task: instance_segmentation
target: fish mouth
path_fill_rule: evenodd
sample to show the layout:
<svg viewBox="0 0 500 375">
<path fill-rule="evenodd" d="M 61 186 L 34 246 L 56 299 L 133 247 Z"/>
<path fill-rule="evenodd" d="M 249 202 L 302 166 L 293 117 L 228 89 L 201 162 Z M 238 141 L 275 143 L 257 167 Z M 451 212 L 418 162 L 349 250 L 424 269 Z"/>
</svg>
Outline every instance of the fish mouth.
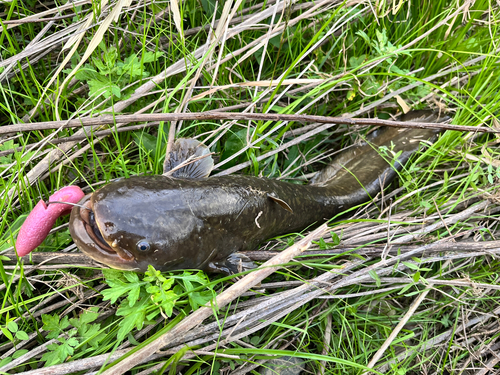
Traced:
<svg viewBox="0 0 500 375">
<path fill-rule="evenodd" d="M 80 218 L 82 219 L 84 227 L 86 232 L 93 241 L 104 251 L 110 254 L 116 253 L 115 252 L 104 239 L 98 226 L 95 220 L 95 215 L 92 206 L 91 200 L 89 200 L 83 204 L 80 213 Z"/>
<path fill-rule="evenodd" d="M 72 237 L 78 248 L 88 256 L 97 261 L 114 268 L 126 270 L 135 270 L 139 268 L 134 256 L 130 252 L 114 243 L 107 241 L 103 235 L 94 212 L 91 198 L 93 194 L 89 194 L 79 202 L 79 206 L 75 206 L 71 213 L 69 228 Z"/>
</svg>

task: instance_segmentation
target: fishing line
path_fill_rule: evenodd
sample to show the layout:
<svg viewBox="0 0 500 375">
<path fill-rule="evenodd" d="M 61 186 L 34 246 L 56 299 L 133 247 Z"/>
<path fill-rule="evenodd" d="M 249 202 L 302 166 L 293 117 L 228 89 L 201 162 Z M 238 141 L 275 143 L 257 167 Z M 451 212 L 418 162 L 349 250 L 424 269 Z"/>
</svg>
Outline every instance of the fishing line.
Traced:
<svg viewBox="0 0 500 375">
<path fill-rule="evenodd" d="M 91 211 L 91 209 L 80 204 L 70 202 L 58 201 L 51 201 L 47 202 L 43 202 L 47 205 L 55 203 L 64 204 L 75 206 L 77 206 L 81 208 L 87 209 Z"/>
</svg>

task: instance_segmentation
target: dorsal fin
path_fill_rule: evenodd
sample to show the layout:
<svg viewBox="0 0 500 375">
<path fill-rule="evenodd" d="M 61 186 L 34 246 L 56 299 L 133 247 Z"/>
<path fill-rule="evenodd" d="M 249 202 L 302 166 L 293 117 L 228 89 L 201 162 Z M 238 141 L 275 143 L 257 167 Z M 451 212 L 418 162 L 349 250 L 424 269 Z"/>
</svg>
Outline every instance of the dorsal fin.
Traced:
<svg viewBox="0 0 500 375">
<path fill-rule="evenodd" d="M 208 147 L 195 139 L 187 138 L 179 138 L 174 144 L 170 152 L 166 157 L 164 164 L 164 171 L 163 175 L 178 178 L 188 178 L 195 179 L 208 177 L 214 166 L 214 162 Z"/>
</svg>

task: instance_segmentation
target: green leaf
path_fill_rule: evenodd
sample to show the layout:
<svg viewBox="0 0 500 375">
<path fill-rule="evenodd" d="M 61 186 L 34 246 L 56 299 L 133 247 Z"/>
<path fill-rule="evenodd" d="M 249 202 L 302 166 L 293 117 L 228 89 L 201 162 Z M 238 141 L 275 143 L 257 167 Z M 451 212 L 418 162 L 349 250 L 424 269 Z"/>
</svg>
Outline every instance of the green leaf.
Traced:
<svg viewBox="0 0 500 375">
<path fill-rule="evenodd" d="M 28 340 L 29 338 L 28 334 L 26 332 L 22 331 L 17 331 L 15 336 L 20 340 Z"/>
<path fill-rule="evenodd" d="M 255 346 L 257 346 L 258 345 L 260 341 L 260 337 L 258 336 L 254 336 L 250 339 L 250 343 Z"/>
<path fill-rule="evenodd" d="M 375 270 L 371 270 L 370 272 L 369 270 L 369 275 L 375 280 L 377 287 L 379 287 L 381 286 L 381 282 L 380 278 L 376 272 Z"/>
<path fill-rule="evenodd" d="M 367 34 L 363 31 L 359 30 L 361 31 L 357 31 L 355 34 L 363 38 L 368 45 L 372 45 L 371 41 Z"/>
<path fill-rule="evenodd" d="M 16 359 L 29 352 L 29 350 L 25 349 L 20 349 L 22 350 L 17 350 L 13 353 L 12 357 L 14 358 L 12 359 Z"/>
<path fill-rule="evenodd" d="M 101 332 L 103 333 L 98 334 L 94 337 L 90 339 L 87 341 L 91 346 L 92 348 L 97 349 L 99 346 L 101 341 L 105 339 L 106 338 L 106 334 L 105 332 Z"/>
<path fill-rule="evenodd" d="M 120 62 L 117 64 L 118 70 L 119 75 L 127 74 L 132 78 L 143 77 L 148 75 L 148 74 L 141 65 L 138 59 L 136 54 L 132 54 L 124 60 L 124 63 Z"/>
<path fill-rule="evenodd" d="M 404 265 L 413 270 L 419 270 L 419 266 L 413 263 L 409 262 L 402 262 Z"/>
<path fill-rule="evenodd" d="M 121 91 L 119 87 L 109 81 L 106 81 L 93 79 L 88 81 L 89 89 L 89 93 L 90 97 L 95 96 L 103 95 L 104 98 L 110 98 L 113 94 L 119 98 L 121 94 Z"/>
<path fill-rule="evenodd" d="M 121 90 L 119 86 L 115 85 L 111 85 L 110 87 L 111 89 L 111 93 L 117 97 L 117 98 L 121 98 Z"/>
<path fill-rule="evenodd" d="M 451 326 L 452 322 L 449 318 L 451 316 L 448 314 L 444 314 L 441 320 L 441 322 L 445 328 L 449 328 L 447 327 Z"/>
<path fill-rule="evenodd" d="M 59 353 L 56 351 L 58 346 L 57 344 L 51 344 L 46 347 L 51 351 L 49 351 L 42 355 L 41 361 L 45 361 L 45 367 L 49 367 L 49 366 L 61 363 L 64 361 L 64 357 L 63 359 L 59 359 Z"/>
<path fill-rule="evenodd" d="M 123 276 L 131 283 L 139 283 L 140 281 L 139 277 L 138 277 L 137 273 L 128 271 L 124 271 L 126 272 L 123 272 Z"/>
<path fill-rule="evenodd" d="M 320 250 L 324 250 L 328 249 L 328 246 L 323 238 L 320 238 L 319 242 L 319 246 Z"/>
<path fill-rule="evenodd" d="M 99 334 L 100 329 L 100 324 L 88 324 L 81 326 L 78 330 L 78 336 L 81 342 L 85 342 L 89 343 L 92 347 L 97 348 L 100 342 L 104 339 L 106 335 L 104 332 Z"/>
<path fill-rule="evenodd" d="M 349 59 L 349 63 L 351 68 L 356 68 L 362 65 L 364 62 L 366 58 L 366 55 L 363 54 L 358 57 L 359 58 L 354 57 L 350 57 Z"/>
<path fill-rule="evenodd" d="M 121 271 L 113 269 L 103 269 L 102 272 L 107 282 L 112 281 L 118 280 L 122 280 L 123 278 L 123 271 Z"/>
<path fill-rule="evenodd" d="M 150 63 L 156 61 L 165 54 L 163 53 L 165 52 L 153 52 L 147 51 L 143 53 L 142 57 L 142 61 L 145 63 Z"/>
<path fill-rule="evenodd" d="M 104 333 L 99 334 L 100 328 L 100 324 L 89 324 L 97 319 L 99 315 L 98 311 L 98 307 L 91 307 L 89 311 L 84 312 L 78 319 L 74 318 L 68 321 L 76 328 L 81 342 L 86 342 L 90 344 L 94 348 L 98 347 L 99 342 L 105 337 Z"/>
<path fill-rule="evenodd" d="M 115 67 L 118 56 L 117 48 L 113 46 L 112 46 L 107 49 L 107 51 L 103 54 L 104 60 L 110 71 L 112 71 Z"/>
<path fill-rule="evenodd" d="M 161 313 L 160 309 L 158 309 L 151 312 L 151 313 L 146 316 L 146 318 L 148 321 L 152 320 Z"/>
<path fill-rule="evenodd" d="M 129 332 L 127 335 L 127 338 L 129 342 L 133 345 L 137 346 L 141 344 L 135 339 L 133 335 Z"/>
<path fill-rule="evenodd" d="M 84 313 L 80 315 L 80 322 L 85 323 L 90 323 L 94 321 L 98 318 L 100 314 L 98 312 L 99 308 L 95 306 L 93 306 L 88 310 L 84 312 Z"/>
<path fill-rule="evenodd" d="M 147 292 L 151 294 L 153 302 L 162 308 L 165 314 L 169 317 L 173 314 L 173 308 L 178 297 L 178 296 L 175 292 L 170 290 L 168 291 L 161 287 L 155 285 L 151 285 L 151 286 L 147 288 Z"/>
<path fill-rule="evenodd" d="M 403 288 L 398 294 L 398 295 L 402 295 L 403 294 L 415 284 L 409 283 L 411 284 L 409 284 L 404 287 Z"/>
<path fill-rule="evenodd" d="M 68 338 L 70 339 L 62 338 L 57 339 L 62 345 L 55 343 L 47 345 L 48 352 L 43 355 L 41 360 L 46 362 L 44 367 L 47 367 L 64 362 L 68 356 L 73 355 L 74 351 L 74 347 L 78 345 L 78 341 L 74 338 Z"/>
<path fill-rule="evenodd" d="M 13 148 L 18 146 L 18 144 L 15 144 L 13 140 L 7 140 L 9 141 L 4 141 L 1 143 L 0 144 L 0 151 L 4 151 L 9 150 Z"/>
<path fill-rule="evenodd" d="M 420 271 L 417 271 L 413 276 L 413 280 L 416 284 L 420 279 Z"/>
<path fill-rule="evenodd" d="M 378 82 L 371 76 L 370 76 L 365 79 L 361 85 L 361 89 L 364 93 L 370 95 L 376 95 L 381 86 L 379 82 Z"/>
<path fill-rule="evenodd" d="M 109 289 L 106 289 L 101 292 L 103 296 L 103 300 L 109 300 L 114 303 L 122 296 L 126 295 L 129 302 L 130 307 L 134 306 L 134 305 L 139 297 L 140 291 L 140 287 L 146 283 L 140 281 L 136 274 L 132 275 L 133 273 L 129 271 L 126 271 L 121 273 L 127 280 L 125 281 L 120 278 L 116 277 L 116 274 L 110 272 L 111 278 L 107 278 L 107 272 L 105 275 L 107 282 L 110 287 Z M 132 282 L 128 283 L 129 280 L 132 280 Z"/>
<path fill-rule="evenodd" d="M 148 298 L 144 297 L 146 298 L 142 298 L 136 306 L 132 307 L 123 302 L 117 311 L 116 315 L 120 316 L 124 316 L 124 318 L 119 324 L 120 328 L 118 332 L 117 337 L 118 341 L 122 341 L 126 337 L 128 333 L 132 331 L 135 327 L 140 330 L 142 328 L 145 321 L 146 310 L 151 304 Z"/>
<path fill-rule="evenodd" d="M 391 64 L 389 71 L 392 72 L 402 75 L 405 75 L 412 76 L 408 74 L 409 72 L 409 70 L 407 69 L 401 69 L 394 64 L 392 66 Z"/>
<path fill-rule="evenodd" d="M 151 282 L 151 283 L 159 281 L 159 282 L 163 283 L 168 280 L 162 275 L 161 271 L 157 271 L 152 265 L 148 265 L 148 269 L 145 273 L 144 281 Z M 173 284 L 173 280 L 172 278 L 172 282 Z"/>
<path fill-rule="evenodd" d="M 201 271 L 194 274 L 190 272 L 186 271 L 184 271 L 181 277 L 182 281 L 187 281 L 187 280 L 205 285 L 205 284 L 209 283 L 209 281 L 206 275 L 202 272 Z"/>
<path fill-rule="evenodd" d="M 0 360 L 0 368 L 1 368 L 10 363 L 10 361 L 11 363 L 13 358 L 11 357 L 7 357 L 5 358 Z M 14 352 L 13 356 L 18 352 L 17 350 L 16 352 Z"/>
<path fill-rule="evenodd" d="M 144 132 L 134 132 L 132 135 L 134 139 L 134 140 L 138 146 L 142 146 L 147 152 L 151 152 L 152 155 L 155 155 L 156 151 L 157 143 L 157 137 L 154 136 Z M 162 141 L 162 145 L 163 147 L 163 143 Z"/>
<path fill-rule="evenodd" d="M 50 339 L 58 337 L 63 330 L 69 326 L 69 321 L 66 315 L 61 321 L 59 315 L 50 316 L 52 315 L 42 314 L 42 321 L 44 324 L 43 329 L 51 332 L 46 337 Z"/>
<path fill-rule="evenodd" d="M 212 366 L 211 371 L 212 369 L 213 374 L 220 374 L 219 370 L 221 366 L 221 362 L 219 361 L 215 361 Z"/>
<path fill-rule="evenodd" d="M 7 328 L 8 328 L 10 332 L 15 333 L 18 331 L 18 326 L 16 322 L 12 321 L 11 321 L 7 323 Z"/>
<path fill-rule="evenodd" d="M 12 149 L 19 146 L 17 145 L 19 144 L 15 144 L 13 140 L 9 140 L 2 143 L 0 143 L 0 151 L 7 151 Z M 8 164 L 12 162 L 13 160 L 13 154 L 2 157 L 0 157 L 0 164 Z"/>
<path fill-rule="evenodd" d="M 75 79 L 83 81 L 88 81 L 93 79 L 96 80 L 100 79 L 101 77 L 97 71 L 90 65 L 89 64 L 85 64 L 82 68 L 79 69 L 75 75 Z"/>
<path fill-rule="evenodd" d="M 104 75 L 106 75 L 110 73 L 110 72 L 108 69 L 108 68 L 103 62 L 96 58 L 92 58 L 92 60 L 94 64 L 98 69 L 99 70 L 99 74 Z"/>
<path fill-rule="evenodd" d="M 97 347 L 99 342 L 105 337 L 105 333 L 99 334 L 100 328 L 100 324 L 87 324 L 85 321 L 89 318 L 84 316 L 88 314 L 84 314 L 78 319 L 70 319 L 71 324 L 78 329 L 77 330 L 78 336 L 81 342 L 85 341 L 89 343 L 92 347 Z M 87 315 L 94 315 L 92 313 Z"/>
<path fill-rule="evenodd" d="M 128 297 L 127 298 L 129 301 L 129 306 L 134 306 L 134 305 L 137 301 L 139 298 L 140 293 L 140 289 L 138 286 L 137 288 L 133 288 L 129 293 Z"/>
<path fill-rule="evenodd" d="M 117 300 L 117 299 L 124 295 L 128 295 L 136 286 L 132 284 L 128 284 L 121 281 L 108 281 L 109 289 L 106 289 L 101 292 L 104 301 L 109 300 L 114 304 Z M 133 306 L 133 303 L 130 303 L 130 306 Z"/>
<path fill-rule="evenodd" d="M 383 29 L 381 33 L 379 30 L 375 30 L 376 35 L 378 42 L 380 46 L 384 46 L 387 44 L 388 40 L 385 29 Z"/>
<path fill-rule="evenodd" d="M 14 339 L 13 335 L 12 334 L 8 329 L 4 327 L 0 327 L 1 330 L 4 335 L 11 341 L 15 340 Z"/>
<path fill-rule="evenodd" d="M 431 89 L 426 85 L 422 85 L 416 88 L 416 94 L 418 98 L 422 98 L 426 96 L 431 93 Z"/>
<path fill-rule="evenodd" d="M 92 58 L 93 63 L 97 66 L 101 75 L 105 76 L 113 74 L 118 68 L 116 62 L 118 56 L 116 47 L 113 46 L 106 50 L 103 48 L 104 54 L 102 55 L 103 61 L 95 57 Z"/>
<path fill-rule="evenodd" d="M 421 200 L 419 204 L 419 205 L 425 209 L 428 209 L 432 207 L 431 203 L 425 200 Z"/>
<path fill-rule="evenodd" d="M 185 271 L 181 277 L 182 282 L 186 291 L 188 295 L 189 302 L 193 310 L 195 310 L 200 306 L 204 305 L 213 298 L 213 294 L 211 290 L 205 291 L 192 291 L 195 289 L 200 287 L 198 286 L 194 286 L 193 283 L 197 283 L 201 285 L 208 284 L 209 281 L 204 273 L 200 272 L 195 274 L 191 274 L 190 272 Z"/>
<path fill-rule="evenodd" d="M 221 6 L 216 7 L 216 0 L 201 0 L 201 3 L 204 11 L 207 16 L 213 17 L 215 11 L 217 13 L 216 18 L 219 18 L 221 15 Z"/>
<path fill-rule="evenodd" d="M 335 232 L 331 231 L 330 232 L 332 238 L 333 246 L 335 246 L 339 245 L 341 240 L 340 239 L 340 238 Z"/>
<path fill-rule="evenodd" d="M 189 296 L 189 302 L 193 310 L 197 310 L 200 306 L 203 306 L 213 298 L 213 293 L 210 291 L 201 291 L 199 292 L 195 292 L 189 293 L 188 298 Z"/>
<path fill-rule="evenodd" d="M 232 133 L 224 143 L 224 150 L 221 156 L 221 161 L 225 160 L 232 156 L 232 155 L 236 153 L 243 148 L 246 144 L 247 129 L 242 129 L 234 133 Z M 244 155 L 240 155 L 225 164 L 224 168 L 228 168 L 233 166 L 240 162 L 241 159 L 244 158 Z M 250 129 L 249 134 L 252 134 L 252 129 Z"/>
</svg>

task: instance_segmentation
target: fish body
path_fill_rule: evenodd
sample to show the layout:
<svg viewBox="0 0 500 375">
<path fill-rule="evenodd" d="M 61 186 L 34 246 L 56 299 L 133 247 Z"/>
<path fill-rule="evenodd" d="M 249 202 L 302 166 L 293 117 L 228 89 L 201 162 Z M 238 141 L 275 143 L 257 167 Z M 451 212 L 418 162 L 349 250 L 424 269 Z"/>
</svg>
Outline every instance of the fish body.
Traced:
<svg viewBox="0 0 500 375">
<path fill-rule="evenodd" d="M 115 181 L 80 200 L 81 207 L 73 207 L 70 220 L 70 232 L 77 246 L 90 257 L 111 267 L 144 272 L 150 264 L 159 270 L 194 269 L 232 273 L 251 267 L 251 262 L 238 252 L 252 249 L 267 239 L 283 234 L 302 230 L 316 223 L 323 222 L 350 208 L 367 201 L 389 184 L 411 155 L 418 149 L 420 140 L 432 138 L 437 134 L 435 130 L 384 128 L 372 133 L 366 141 L 343 152 L 308 185 L 298 185 L 271 179 L 243 176 L 207 177 L 213 165 L 205 147 L 194 140 L 180 140 L 165 162 L 165 172 L 176 171 L 169 176 L 143 176 Z M 439 116 L 429 111 L 417 111 L 406 117 L 407 121 L 413 120 L 435 122 Z M 380 146 L 387 148 L 388 159 L 380 156 Z M 182 162 L 191 158 L 196 161 L 182 168 Z"/>
<path fill-rule="evenodd" d="M 150 263 L 159 270 L 180 269 L 196 269 L 215 270 L 214 265 L 223 261 L 232 253 L 255 248 L 261 242 L 276 235 L 298 231 L 317 221 L 323 221 L 335 215 L 342 208 L 337 197 L 327 195 L 324 187 L 295 185 L 275 180 L 242 176 L 227 176 L 197 179 L 180 179 L 162 176 L 145 176 L 125 179 L 106 186 L 88 198 L 95 216 L 99 218 L 99 229 L 105 241 L 133 254 L 125 268 L 144 271 Z M 85 241 L 78 230 L 83 228 L 78 220 L 80 208 L 75 206 L 70 222 L 70 230 L 77 246 L 83 250 L 94 241 L 89 238 Z M 118 264 L 112 264 L 116 268 L 120 268 L 123 257 L 101 252 L 95 259 L 108 264 L 113 261 L 112 257 L 118 258 Z M 273 199 L 275 195 L 290 206 L 293 212 L 284 208 Z M 139 248 L 143 242 L 149 244 L 142 252 Z"/>
</svg>

